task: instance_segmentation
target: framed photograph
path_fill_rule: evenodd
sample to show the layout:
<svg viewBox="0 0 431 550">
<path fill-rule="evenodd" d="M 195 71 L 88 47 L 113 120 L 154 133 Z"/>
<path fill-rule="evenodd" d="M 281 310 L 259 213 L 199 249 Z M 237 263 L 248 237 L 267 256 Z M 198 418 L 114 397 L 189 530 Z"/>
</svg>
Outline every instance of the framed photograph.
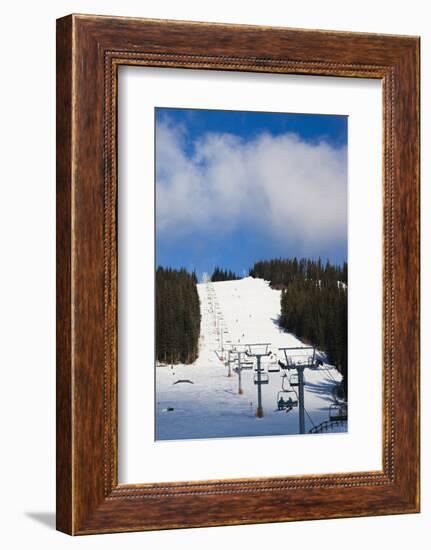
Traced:
<svg viewBox="0 0 431 550">
<path fill-rule="evenodd" d="M 57 528 L 69 535 L 419 512 L 419 37 L 76 15 L 57 20 Z"/>
</svg>

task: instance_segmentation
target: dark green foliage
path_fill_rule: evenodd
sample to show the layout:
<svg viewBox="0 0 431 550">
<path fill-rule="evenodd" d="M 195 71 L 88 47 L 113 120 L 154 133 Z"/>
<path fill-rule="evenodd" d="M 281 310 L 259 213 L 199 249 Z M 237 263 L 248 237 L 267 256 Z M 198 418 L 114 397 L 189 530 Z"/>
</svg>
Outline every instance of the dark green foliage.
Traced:
<svg viewBox="0 0 431 550">
<path fill-rule="evenodd" d="M 229 270 L 224 270 L 218 267 L 215 267 L 214 271 L 211 277 L 211 281 L 214 282 L 220 281 L 235 280 L 239 279 L 239 278 L 233 271 Z"/>
<path fill-rule="evenodd" d="M 249 272 L 250 276 L 257 278 L 261 278 L 270 282 L 273 288 L 283 288 L 297 279 L 309 279 L 326 283 L 340 281 L 347 284 L 347 264 L 345 261 L 343 266 L 332 265 L 328 260 L 324 265 L 319 257 L 318 261 L 304 258 L 298 259 L 295 257 L 292 259 L 278 259 L 256 262 L 253 267 Z"/>
<path fill-rule="evenodd" d="M 199 351 L 198 346 L 200 331 L 200 304 L 196 285 L 197 279 L 195 273 L 189 274 L 185 269 L 177 270 L 159 267 L 156 272 L 156 357 L 159 362 L 166 363 L 192 363 L 197 359 Z"/>
<path fill-rule="evenodd" d="M 251 276 L 265 279 L 270 282 L 271 286 L 282 290 L 280 326 L 293 333 L 304 341 L 326 351 L 330 362 L 336 365 L 343 376 L 343 386 L 347 393 L 347 263 L 340 267 L 327 262 L 324 266 L 320 260 L 313 260 L 292 258 L 257 262 L 250 271 Z"/>
</svg>

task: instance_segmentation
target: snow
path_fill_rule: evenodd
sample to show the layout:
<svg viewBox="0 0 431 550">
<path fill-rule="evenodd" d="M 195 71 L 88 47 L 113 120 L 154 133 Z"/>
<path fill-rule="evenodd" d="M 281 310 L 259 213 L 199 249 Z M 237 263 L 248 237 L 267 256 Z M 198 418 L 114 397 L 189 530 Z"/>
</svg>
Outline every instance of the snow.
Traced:
<svg viewBox="0 0 431 550">
<path fill-rule="evenodd" d="M 277 394 L 282 388 L 284 371 L 268 372 L 268 367 L 276 366 L 279 359 L 285 362 L 284 353 L 277 349 L 283 347 L 307 347 L 292 334 L 282 331 L 278 326 L 277 322 L 280 311 L 280 291 L 271 289 L 267 281 L 249 277 L 239 280 L 197 284 L 201 307 L 201 322 L 200 351 L 198 359 L 191 365 L 165 365 L 156 367 L 156 440 L 163 440 L 299 434 L 299 408 L 295 407 L 288 412 L 277 410 Z M 237 363 L 232 363 L 232 376 L 228 378 L 228 368 L 220 358 L 221 345 L 214 322 L 215 317 L 208 296 L 209 292 L 215 295 L 227 332 L 223 338 L 244 350 L 244 344 L 269 343 L 273 356 L 262 358 L 262 365 L 269 378 L 269 383 L 261 386 L 262 392 L 263 418 L 256 417 L 257 397 L 257 387 L 253 381 L 255 369 L 243 370 L 241 375 L 243 394 L 238 395 L 238 376 L 233 370 Z M 333 393 L 342 377 L 332 365 L 324 364 L 316 369 L 305 369 L 305 432 L 329 418 L 329 407 L 334 401 Z M 307 349 L 289 352 L 306 357 L 313 352 Z M 296 392 L 282 393 L 284 399 L 297 399 Z M 347 431 L 347 422 L 334 427 L 332 431 Z M 294 371 L 288 372 L 284 382 L 284 388 L 290 391 L 289 377 Z"/>
</svg>

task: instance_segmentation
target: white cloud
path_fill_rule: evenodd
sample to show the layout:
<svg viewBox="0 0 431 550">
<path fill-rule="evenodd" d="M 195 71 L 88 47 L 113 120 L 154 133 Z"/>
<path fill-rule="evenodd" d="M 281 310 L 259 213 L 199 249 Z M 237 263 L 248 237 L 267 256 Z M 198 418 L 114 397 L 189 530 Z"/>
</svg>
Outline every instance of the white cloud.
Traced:
<svg viewBox="0 0 431 550">
<path fill-rule="evenodd" d="M 228 232 L 253 220 L 254 228 L 264 232 L 270 237 L 288 243 L 300 243 L 304 250 L 317 250 L 321 246 L 346 243 L 347 235 L 347 159 L 346 148 L 337 149 L 324 142 L 307 143 L 294 134 L 277 135 L 262 134 L 247 142 L 232 134 L 208 133 L 194 143 L 192 149 L 186 151 L 187 137 L 185 129 L 165 121 L 157 125 L 156 145 L 157 161 L 157 230 L 170 238 L 198 231 L 211 232 Z"/>
</svg>

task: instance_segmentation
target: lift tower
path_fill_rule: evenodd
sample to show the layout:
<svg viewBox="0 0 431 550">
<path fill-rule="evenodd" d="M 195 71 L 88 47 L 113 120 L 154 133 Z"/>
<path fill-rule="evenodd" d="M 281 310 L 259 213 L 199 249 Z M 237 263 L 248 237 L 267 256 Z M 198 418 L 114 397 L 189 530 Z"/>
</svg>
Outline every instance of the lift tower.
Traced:
<svg viewBox="0 0 431 550">
<path fill-rule="evenodd" d="M 263 368 L 261 366 L 261 358 L 269 355 L 272 353 L 269 349 L 270 343 L 259 343 L 255 344 L 246 344 L 246 349 L 245 353 L 248 357 L 252 357 L 256 358 L 257 366 L 257 370 L 254 379 L 254 383 L 257 387 L 257 394 L 258 404 L 256 414 L 257 418 L 262 418 L 263 416 L 262 398 L 261 389 L 262 384 L 268 384 L 269 381 L 268 374 L 262 372 Z"/>
<path fill-rule="evenodd" d="M 236 358 L 231 359 L 231 354 L 234 352 L 230 349 L 227 350 L 228 355 L 225 365 L 228 366 L 228 375 L 226 376 L 230 377 L 232 376 L 231 369 L 231 364 L 236 362 Z"/>
<path fill-rule="evenodd" d="M 232 351 L 233 354 L 234 352 L 237 356 L 238 367 L 234 367 L 234 373 L 235 371 L 238 375 L 238 394 L 243 394 L 242 383 L 242 372 L 243 366 L 242 362 L 241 357 L 244 352 L 243 350 L 239 350 L 236 346 Z"/>
<path fill-rule="evenodd" d="M 299 434 L 305 434 L 305 419 L 304 412 L 305 414 L 304 397 L 304 371 L 308 368 L 316 368 L 318 365 L 316 361 L 316 348 L 312 347 L 292 347 L 288 348 L 279 348 L 279 350 L 284 352 L 286 363 L 279 362 L 280 367 L 285 370 L 296 370 L 298 374 L 298 394 L 299 416 Z M 313 351 L 313 354 L 305 354 L 291 353 L 300 351 Z"/>
</svg>

